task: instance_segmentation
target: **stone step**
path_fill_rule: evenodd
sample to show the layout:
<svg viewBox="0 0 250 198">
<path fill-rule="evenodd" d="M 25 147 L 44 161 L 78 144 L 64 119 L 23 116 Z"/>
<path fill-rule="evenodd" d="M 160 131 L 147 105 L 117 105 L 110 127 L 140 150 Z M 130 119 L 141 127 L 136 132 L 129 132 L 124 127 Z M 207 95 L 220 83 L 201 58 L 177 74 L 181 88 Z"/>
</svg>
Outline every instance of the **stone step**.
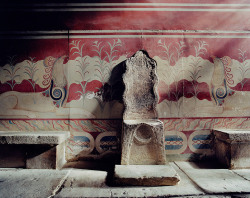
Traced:
<svg viewBox="0 0 250 198">
<path fill-rule="evenodd" d="M 171 165 L 116 165 L 115 168 L 114 176 L 114 180 L 115 184 L 125 186 L 172 186 L 177 184 L 180 180 L 180 178 L 176 172 L 172 167 Z"/>
</svg>

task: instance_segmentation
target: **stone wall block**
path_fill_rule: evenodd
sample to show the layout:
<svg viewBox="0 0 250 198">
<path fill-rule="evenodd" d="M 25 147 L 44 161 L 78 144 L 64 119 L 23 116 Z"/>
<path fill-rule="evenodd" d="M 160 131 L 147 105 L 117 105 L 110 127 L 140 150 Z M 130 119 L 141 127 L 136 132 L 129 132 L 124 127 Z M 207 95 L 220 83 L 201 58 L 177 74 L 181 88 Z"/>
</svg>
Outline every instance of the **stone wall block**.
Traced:
<svg viewBox="0 0 250 198">
<path fill-rule="evenodd" d="M 250 168 L 250 131 L 243 131 L 227 130 L 224 129 L 220 130 L 214 130 L 213 132 L 215 136 L 215 143 L 214 147 L 215 151 L 215 154 L 219 162 L 226 167 L 232 169 L 246 168 Z"/>
</svg>

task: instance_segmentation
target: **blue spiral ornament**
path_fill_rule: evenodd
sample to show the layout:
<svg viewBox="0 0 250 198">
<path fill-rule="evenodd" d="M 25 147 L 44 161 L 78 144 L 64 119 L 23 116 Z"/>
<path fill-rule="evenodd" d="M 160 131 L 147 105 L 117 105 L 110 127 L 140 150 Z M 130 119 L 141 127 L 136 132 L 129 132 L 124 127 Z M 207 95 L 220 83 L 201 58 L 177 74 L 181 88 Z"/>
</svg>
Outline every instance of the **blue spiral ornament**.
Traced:
<svg viewBox="0 0 250 198">
<path fill-rule="evenodd" d="M 61 99 L 63 94 L 61 88 L 56 87 L 52 89 L 52 96 L 54 100 L 60 100 Z"/>
<path fill-rule="evenodd" d="M 216 97 L 220 99 L 224 99 L 227 95 L 227 91 L 225 87 L 220 87 L 216 89 Z"/>
<path fill-rule="evenodd" d="M 63 104 L 66 97 L 66 90 L 65 88 L 57 87 L 53 87 L 54 83 L 53 80 L 51 81 L 50 94 L 51 98 L 53 99 L 56 106 L 59 107 L 63 105 L 61 104 Z"/>
<path fill-rule="evenodd" d="M 224 78 L 224 86 L 220 86 L 212 88 L 212 95 L 216 103 L 216 105 L 221 106 L 223 104 L 224 100 L 228 95 L 228 91 L 226 81 Z"/>
</svg>

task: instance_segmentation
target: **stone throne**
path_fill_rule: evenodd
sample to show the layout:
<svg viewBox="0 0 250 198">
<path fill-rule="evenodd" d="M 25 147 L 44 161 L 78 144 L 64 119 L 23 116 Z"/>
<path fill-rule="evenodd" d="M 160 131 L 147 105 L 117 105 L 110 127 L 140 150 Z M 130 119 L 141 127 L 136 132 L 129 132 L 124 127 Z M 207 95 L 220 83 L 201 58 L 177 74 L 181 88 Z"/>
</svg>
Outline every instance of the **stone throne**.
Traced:
<svg viewBox="0 0 250 198">
<path fill-rule="evenodd" d="M 158 100 L 156 89 L 157 81 L 158 81 L 156 73 L 156 62 L 148 56 L 148 54 L 144 51 L 139 51 L 126 61 L 126 70 L 123 76 L 125 87 L 123 98 L 125 106 L 125 111 L 123 117 L 122 148 L 121 165 L 115 165 L 114 180 L 115 184 L 120 185 L 152 186 L 169 185 L 176 185 L 180 180 L 179 176 L 171 166 L 166 164 L 163 123 L 158 118 L 156 110 L 156 107 Z"/>
<path fill-rule="evenodd" d="M 123 117 L 122 146 L 122 152 L 121 163 L 122 165 L 135 164 L 165 164 L 166 162 L 164 140 L 164 136 L 163 123 L 158 118 L 156 110 L 156 106 L 158 102 L 158 97 L 156 87 L 158 80 L 156 73 L 156 64 L 155 60 L 151 59 L 145 51 L 138 51 L 130 58 L 126 60 L 126 71 L 123 76 L 123 80 L 125 85 L 125 89 L 123 97 L 125 106 L 125 111 Z M 144 149 L 141 153 L 139 149 Z"/>
</svg>

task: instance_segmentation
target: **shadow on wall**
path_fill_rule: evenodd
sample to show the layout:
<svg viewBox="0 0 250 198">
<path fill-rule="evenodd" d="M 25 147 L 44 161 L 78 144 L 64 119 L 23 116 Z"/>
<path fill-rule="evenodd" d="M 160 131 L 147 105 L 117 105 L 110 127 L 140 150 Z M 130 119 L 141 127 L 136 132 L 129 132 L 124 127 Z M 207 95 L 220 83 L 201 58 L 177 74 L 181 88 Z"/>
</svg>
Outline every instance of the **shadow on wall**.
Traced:
<svg viewBox="0 0 250 198">
<path fill-rule="evenodd" d="M 98 93 L 98 94 L 102 99 L 103 102 L 110 102 L 114 100 L 116 100 L 120 102 L 121 103 L 123 103 L 123 92 L 124 94 L 125 86 L 123 80 L 123 74 L 125 73 L 126 69 L 126 61 L 123 61 L 114 67 L 112 71 L 108 82 L 104 84 L 104 85 L 100 90 Z"/>
<path fill-rule="evenodd" d="M 124 60 L 124 61 L 115 66 L 114 67 L 112 71 L 109 79 L 107 83 L 105 83 L 98 93 L 99 96 L 102 97 L 103 102 L 110 102 L 114 100 L 116 100 L 120 102 L 121 103 L 123 103 L 123 95 L 125 88 L 125 86 L 123 80 L 123 74 L 125 73 L 126 69 L 126 60 Z M 150 58 L 147 51 L 143 50 L 139 50 L 142 51 Z"/>
<path fill-rule="evenodd" d="M 100 152 L 95 146 L 87 155 L 85 150 L 81 151 L 75 155 L 75 157 L 71 157 L 70 161 L 72 162 L 82 160 L 89 160 L 90 162 L 89 167 L 93 168 L 92 159 L 101 160 L 102 164 L 106 161 L 108 162 L 108 166 L 115 161 L 115 162 L 119 163 L 121 159 L 120 158 L 120 141 L 121 137 L 122 125 L 120 124 L 114 124 L 118 125 L 110 131 L 110 128 L 102 134 L 107 134 L 101 138 L 106 138 L 105 142 L 109 142 L 112 147 L 112 140 L 117 142 L 115 151 L 105 150 L 107 148 L 102 148 Z M 110 103 L 113 101 L 117 101 L 123 105 L 123 95 L 125 88 L 123 81 L 123 75 L 126 70 L 126 60 L 113 67 L 111 74 L 108 81 L 100 88 L 98 92 L 96 92 L 94 96 L 90 96 L 97 98 L 99 102 L 105 106 L 106 103 Z M 105 126 L 110 125 L 109 120 L 103 120 L 102 123 L 106 123 Z M 89 126 L 96 128 L 92 122 L 88 122 Z M 114 133 L 111 131 L 116 131 L 115 136 L 114 134 L 110 135 L 109 133 Z M 75 167 L 80 164 L 71 163 Z M 99 169 L 99 164 L 98 160 L 96 165 Z M 121 123 L 118 119 L 116 123 Z M 101 142 L 99 146 L 101 148 Z M 86 165 L 84 163 L 84 168 Z M 101 133 L 101 131 L 97 131 Z M 113 164 L 111 167 L 115 165 Z"/>
</svg>

